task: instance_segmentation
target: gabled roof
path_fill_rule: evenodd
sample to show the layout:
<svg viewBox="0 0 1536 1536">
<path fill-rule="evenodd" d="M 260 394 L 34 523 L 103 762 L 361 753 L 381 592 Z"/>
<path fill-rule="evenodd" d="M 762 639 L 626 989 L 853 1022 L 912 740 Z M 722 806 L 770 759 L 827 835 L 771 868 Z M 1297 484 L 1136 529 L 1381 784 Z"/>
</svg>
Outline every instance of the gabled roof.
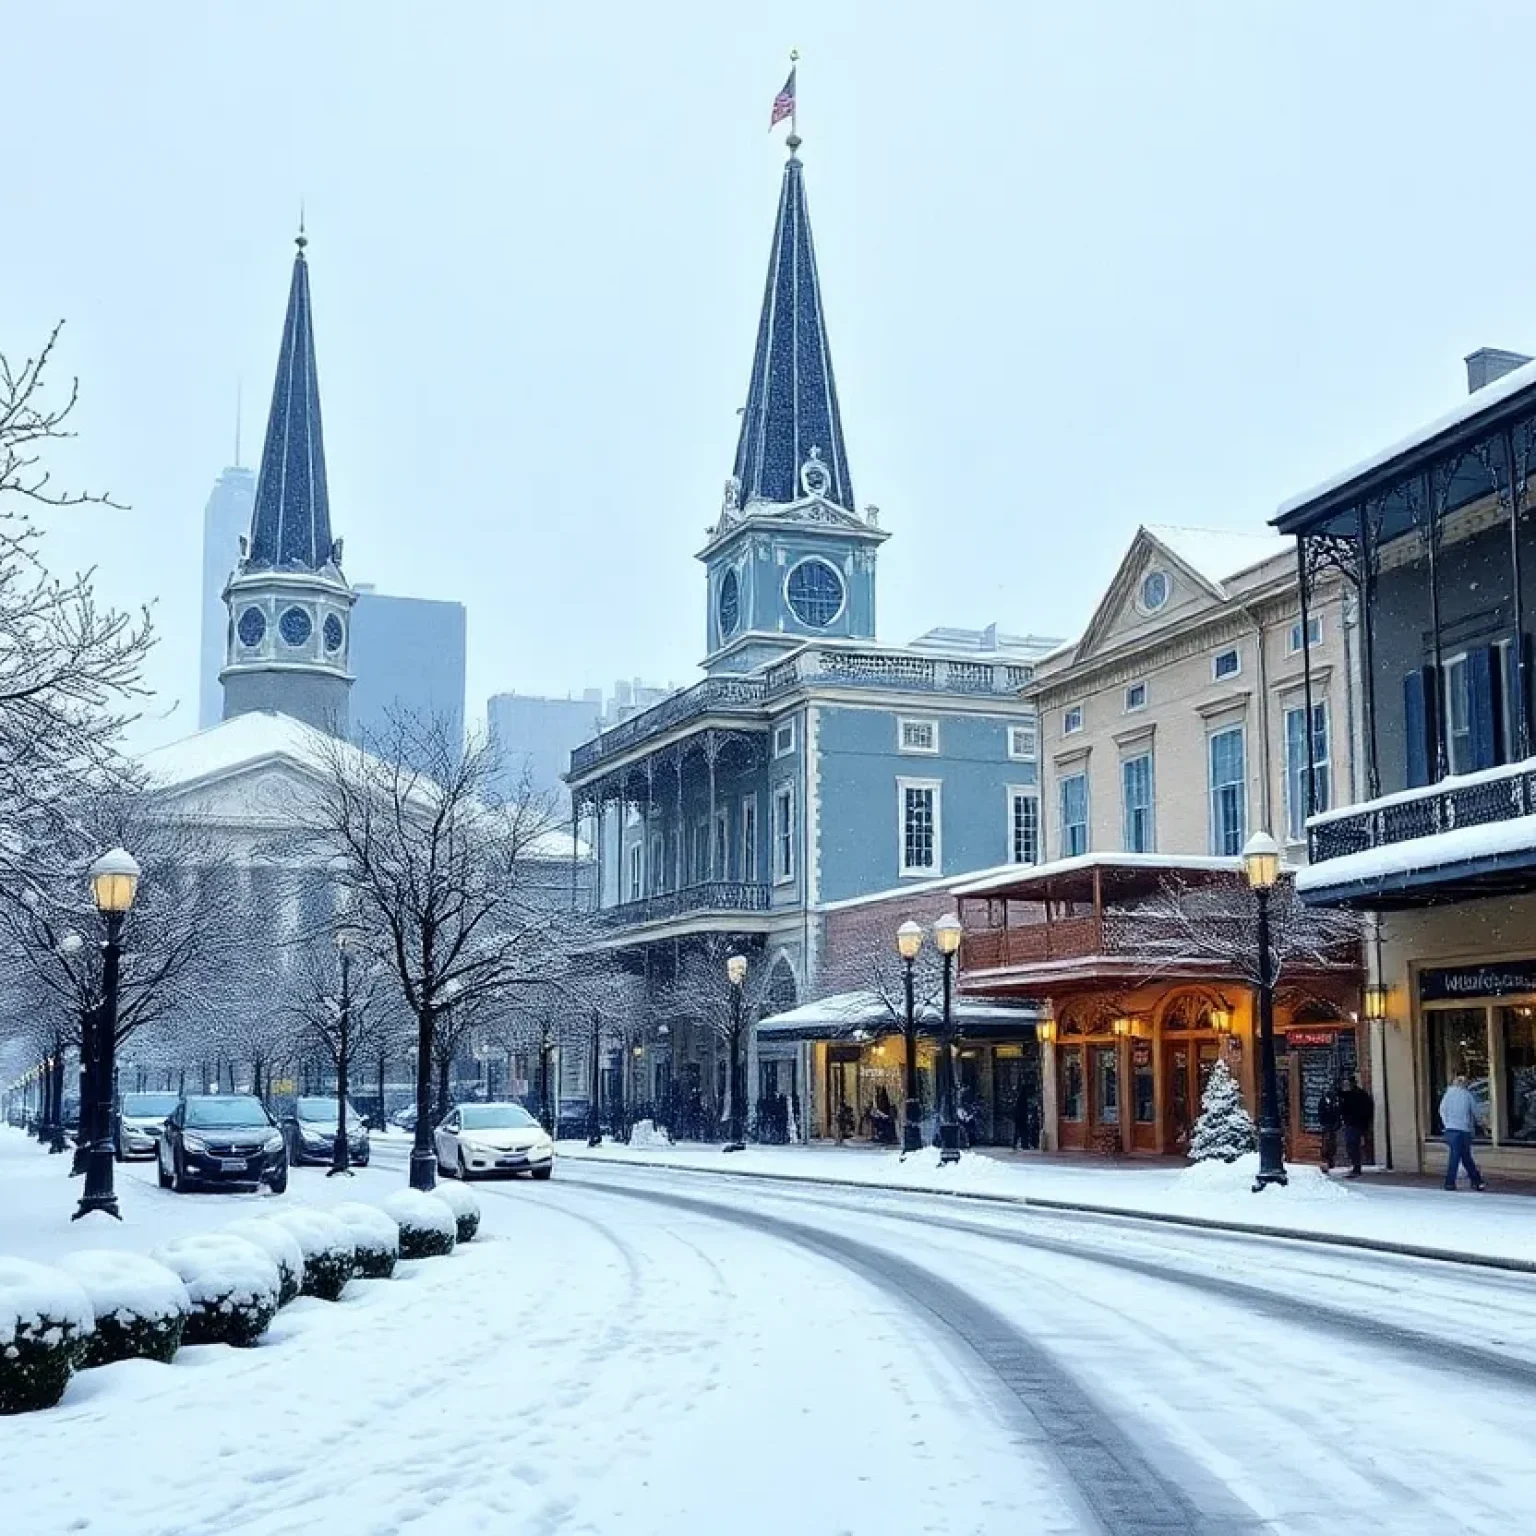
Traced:
<svg viewBox="0 0 1536 1536">
<path fill-rule="evenodd" d="M 332 561 L 333 549 L 306 255 L 306 236 L 298 235 L 287 308 L 259 476 L 245 568 L 320 570 Z"/>
<path fill-rule="evenodd" d="M 855 509 L 800 162 L 792 151 L 784 171 L 754 357 L 733 472 L 739 502 L 791 503 L 812 491 L 849 512 Z M 823 468 L 825 485 L 802 484 L 802 467 L 816 460 Z"/>
</svg>

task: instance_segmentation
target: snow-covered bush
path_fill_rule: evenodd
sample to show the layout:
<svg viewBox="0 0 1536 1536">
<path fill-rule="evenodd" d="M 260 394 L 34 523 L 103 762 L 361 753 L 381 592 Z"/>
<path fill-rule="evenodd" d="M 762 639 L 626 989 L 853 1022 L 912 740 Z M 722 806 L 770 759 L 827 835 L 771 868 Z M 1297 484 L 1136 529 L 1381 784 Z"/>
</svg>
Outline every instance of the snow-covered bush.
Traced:
<svg viewBox="0 0 1536 1536">
<path fill-rule="evenodd" d="M 638 1121 L 631 1127 L 629 1146 L 638 1150 L 671 1147 L 673 1143 L 670 1135 L 665 1127 L 657 1127 L 652 1119 L 647 1118 Z"/>
<path fill-rule="evenodd" d="M 456 1242 L 457 1220 L 453 1210 L 441 1199 L 414 1189 L 397 1191 L 383 1202 L 382 1209 L 399 1224 L 400 1257 L 407 1259 L 418 1259 L 451 1254 Z"/>
<path fill-rule="evenodd" d="M 305 1259 L 303 1249 L 296 1236 L 284 1225 L 270 1217 L 255 1217 L 232 1222 L 224 1230 L 231 1235 L 247 1240 L 263 1250 L 278 1266 L 280 1280 L 279 1307 L 286 1306 L 302 1292 L 305 1276 Z"/>
<path fill-rule="evenodd" d="M 254 1345 L 276 1316 L 281 1284 L 277 1263 L 262 1249 L 244 1238 L 221 1233 L 184 1237 L 156 1249 L 151 1256 L 177 1273 L 185 1283 L 192 1306 L 182 1338 L 186 1344 L 227 1343 L 241 1348 Z"/>
<path fill-rule="evenodd" d="M 354 1202 L 337 1205 L 330 1213 L 347 1227 L 354 1241 L 356 1254 L 356 1274 L 366 1278 L 390 1278 L 400 1254 L 400 1223 L 377 1206 Z"/>
<path fill-rule="evenodd" d="M 57 1269 L 19 1259 L 0 1258 L 0 1415 L 52 1407 L 60 1401 L 73 1371 L 78 1365 L 93 1327 L 93 1312 L 87 1294 L 71 1276 Z"/>
<path fill-rule="evenodd" d="M 304 1260 L 303 1294 L 331 1301 L 337 1300 L 356 1269 L 355 1243 L 347 1226 L 328 1213 L 306 1208 L 284 1210 L 273 1218 L 294 1235 L 302 1248 Z"/>
<path fill-rule="evenodd" d="M 447 1204 L 455 1217 L 457 1242 L 470 1242 L 476 1235 L 480 1221 L 480 1204 L 473 1192 L 461 1183 L 438 1183 L 431 1193 L 439 1200 Z"/>
<path fill-rule="evenodd" d="M 1242 1101 L 1240 1089 L 1224 1060 L 1217 1059 L 1202 1097 L 1201 1111 L 1191 1137 L 1187 1156 L 1194 1161 L 1217 1159 L 1229 1163 L 1253 1149 L 1256 1143 L 1256 1133 L 1253 1121 Z"/>
<path fill-rule="evenodd" d="M 95 1314 L 95 1329 L 86 1342 L 82 1364 L 91 1367 L 129 1358 L 142 1358 L 169 1363 L 179 1348 L 191 1304 L 186 1285 L 178 1275 L 164 1265 L 140 1254 L 111 1250 L 88 1250 L 66 1255 L 59 1264 L 85 1291 Z"/>
</svg>

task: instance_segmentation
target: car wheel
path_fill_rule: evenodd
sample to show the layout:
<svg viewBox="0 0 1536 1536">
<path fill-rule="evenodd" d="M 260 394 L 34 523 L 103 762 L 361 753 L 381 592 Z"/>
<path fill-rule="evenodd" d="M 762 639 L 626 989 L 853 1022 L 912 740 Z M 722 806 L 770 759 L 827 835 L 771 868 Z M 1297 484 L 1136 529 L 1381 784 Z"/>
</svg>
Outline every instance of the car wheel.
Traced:
<svg viewBox="0 0 1536 1536">
<path fill-rule="evenodd" d="M 175 1151 L 173 1150 L 171 1156 L 172 1164 L 168 1181 L 168 1187 L 177 1194 L 188 1192 L 185 1179 L 180 1169 Z"/>
<path fill-rule="evenodd" d="M 531 1170 L 532 1177 L 537 1180 L 547 1180 L 551 1178 L 553 1171 L 553 1167 L 546 1167 Z"/>
<path fill-rule="evenodd" d="M 288 1165 L 286 1161 L 267 1179 L 268 1187 L 273 1195 L 283 1195 L 288 1188 L 289 1174 Z"/>
<path fill-rule="evenodd" d="M 167 1189 L 171 1187 L 171 1180 L 167 1173 L 162 1160 L 157 1150 L 156 1158 L 157 1166 L 157 1180 L 160 1188 Z"/>
<path fill-rule="evenodd" d="M 114 1138 L 114 1161 L 120 1164 L 126 1161 L 125 1155 L 122 1143 L 120 1139 Z"/>
<path fill-rule="evenodd" d="M 458 1155 L 456 1177 L 467 1183 L 470 1176 L 462 1149 L 460 1149 Z"/>
</svg>

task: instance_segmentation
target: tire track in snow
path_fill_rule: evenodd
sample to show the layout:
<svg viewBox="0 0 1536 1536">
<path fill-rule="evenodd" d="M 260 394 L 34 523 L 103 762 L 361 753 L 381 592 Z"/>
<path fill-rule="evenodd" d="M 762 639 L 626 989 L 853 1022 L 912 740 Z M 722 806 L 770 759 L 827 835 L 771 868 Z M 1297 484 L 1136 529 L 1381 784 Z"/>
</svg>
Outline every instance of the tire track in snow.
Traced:
<svg viewBox="0 0 1536 1536">
<path fill-rule="evenodd" d="M 1252 1510 L 1172 1447 L 1159 1445 L 1151 1458 L 1056 1358 L 986 1304 L 913 1262 L 834 1232 L 708 1200 L 645 1187 L 603 1183 L 584 1175 L 568 1183 L 574 1189 L 668 1206 L 747 1228 L 797 1245 L 842 1264 L 908 1305 L 933 1327 L 960 1340 L 1009 1393 L 1015 1417 L 1029 1442 L 1052 1456 L 1101 1530 L 1111 1536 L 1229 1536 L 1262 1529 L 1265 1524 Z"/>
</svg>

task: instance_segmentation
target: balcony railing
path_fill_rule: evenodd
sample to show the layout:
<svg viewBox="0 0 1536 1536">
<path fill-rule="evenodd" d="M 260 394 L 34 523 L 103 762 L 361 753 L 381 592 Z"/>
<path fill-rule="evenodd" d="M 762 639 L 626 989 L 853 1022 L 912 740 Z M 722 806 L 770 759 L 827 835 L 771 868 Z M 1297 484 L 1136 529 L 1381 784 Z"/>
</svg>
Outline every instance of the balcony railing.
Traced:
<svg viewBox="0 0 1536 1536">
<path fill-rule="evenodd" d="M 1028 665 L 934 657 L 899 651 L 809 647 L 765 671 L 767 696 L 773 698 L 805 684 L 979 694 L 1014 695 L 1029 681 L 1033 671 Z"/>
<path fill-rule="evenodd" d="M 572 751 L 571 774 L 579 774 L 610 757 L 664 732 L 709 714 L 755 713 L 767 697 L 763 677 L 711 677 L 610 728 Z"/>
<path fill-rule="evenodd" d="M 1536 814 L 1536 766 L 1528 762 L 1385 797 L 1365 804 L 1314 818 L 1308 829 L 1310 854 L 1313 864 L 1462 828 L 1495 823 Z"/>
<path fill-rule="evenodd" d="M 764 883 L 728 881 L 705 881 L 673 891 L 657 893 L 647 897 L 600 909 L 596 915 L 600 922 L 609 927 L 626 927 L 706 913 L 754 913 L 767 911 L 770 904 L 770 887 Z"/>
<path fill-rule="evenodd" d="M 1085 915 L 1004 928 L 982 930 L 966 934 L 962 942 L 961 969 L 970 971 L 989 970 L 1075 959 L 1106 953 L 1106 942 L 1114 943 L 1114 928 L 1097 915 Z"/>
</svg>

